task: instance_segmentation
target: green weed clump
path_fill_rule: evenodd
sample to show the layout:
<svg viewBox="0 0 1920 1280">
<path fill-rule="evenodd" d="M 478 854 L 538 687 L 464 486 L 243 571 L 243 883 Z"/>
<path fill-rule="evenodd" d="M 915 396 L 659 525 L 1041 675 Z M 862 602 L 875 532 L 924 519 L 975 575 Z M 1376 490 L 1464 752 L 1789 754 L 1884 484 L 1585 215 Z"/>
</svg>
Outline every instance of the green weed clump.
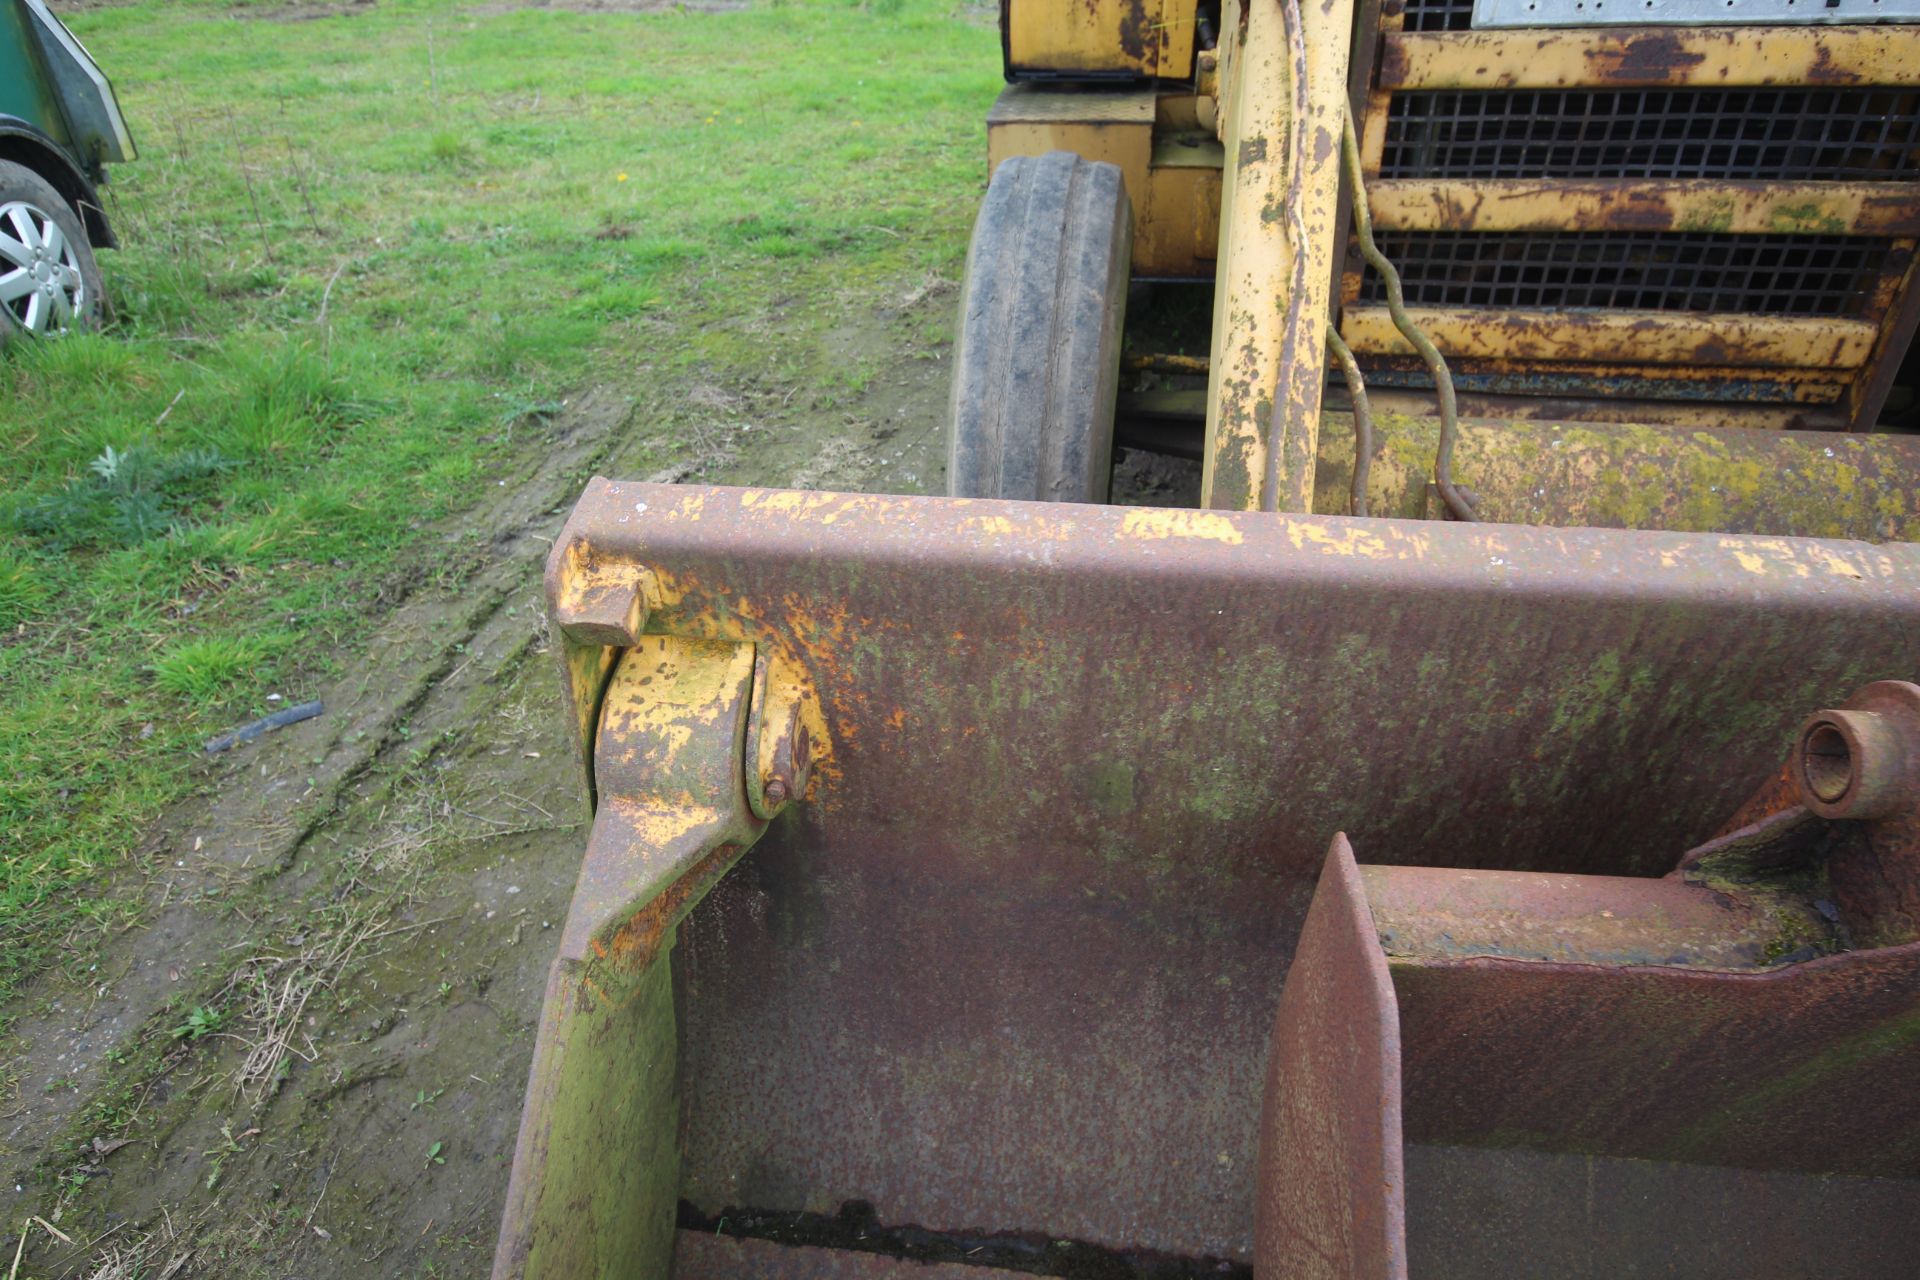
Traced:
<svg viewBox="0 0 1920 1280">
<path fill-rule="evenodd" d="M 216 699 L 265 662 L 273 648 L 269 638 L 245 636 L 211 636 L 182 642 L 170 648 L 154 662 L 152 669 L 156 685 L 164 691 L 197 700 Z"/>
<path fill-rule="evenodd" d="M 171 1031 L 173 1039 L 195 1041 L 218 1032 L 227 1022 L 225 1011 L 215 1007 L 196 1005 L 189 1010 L 181 1023 Z"/>
<path fill-rule="evenodd" d="M 238 465 L 216 449 L 194 448 L 167 455 L 136 445 L 123 452 L 109 446 L 89 464 L 88 472 L 52 493 L 18 501 L 9 518 L 15 529 L 52 551 L 138 545 L 177 528 L 196 493 L 211 489 L 207 482 Z"/>
</svg>

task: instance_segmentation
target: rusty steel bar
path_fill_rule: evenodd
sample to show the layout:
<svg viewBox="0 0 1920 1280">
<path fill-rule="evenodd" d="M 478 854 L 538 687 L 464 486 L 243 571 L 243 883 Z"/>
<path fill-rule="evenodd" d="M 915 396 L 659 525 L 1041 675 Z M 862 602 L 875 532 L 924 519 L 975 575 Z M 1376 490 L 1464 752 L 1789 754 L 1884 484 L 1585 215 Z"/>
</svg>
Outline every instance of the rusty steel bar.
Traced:
<svg viewBox="0 0 1920 1280">
<path fill-rule="evenodd" d="M 1920 198 L 1911 182 L 1783 182 L 1688 180 L 1567 179 L 1389 179 L 1370 182 L 1367 193 L 1375 226 L 1389 229 L 1507 231 L 1706 231 L 1743 234 L 1843 234 L 1890 237 L 1920 235 Z"/>
<path fill-rule="evenodd" d="M 1474 489 L 1483 519 L 1514 524 L 1606 527 L 1895 541 L 1920 541 L 1920 436 L 1513 420 L 1461 421 L 1455 468 Z M 1425 514 L 1425 485 L 1440 427 L 1434 417 L 1375 408 L 1372 458 L 1367 487 L 1371 512 L 1413 520 Z M 1329 515 L 1347 509 L 1354 457 L 1354 431 L 1349 415 L 1329 411 L 1323 424 L 1314 508 Z"/>
<path fill-rule="evenodd" d="M 1622 362 L 1768 368 L 1853 369 L 1865 364 L 1878 332 L 1875 322 L 1847 317 L 1685 313 L 1661 311 L 1407 307 L 1407 320 L 1429 335 L 1433 344 L 1445 352 L 1511 360 Z M 1390 307 L 1366 306 L 1347 307 L 1342 319 L 1343 335 L 1357 352 L 1406 355 L 1419 349 Z"/>
<path fill-rule="evenodd" d="M 1833 430 L 1844 426 L 1844 421 L 1832 407 L 1794 403 L 1763 403 L 1750 401 L 1638 400 L 1622 394 L 1599 400 L 1575 396 L 1490 394 L 1462 390 L 1457 398 L 1463 419 L 1654 425 L 1664 428 L 1741 428 L 1757 430 Z M 1416 417 L 1431 417 L 1431 396 L 1393 386 L 1373 385 L 1368 392 L 1375 411 L 1388 411 Z M 1327 408 L 1343 412 L 1348 406 L 1330 393 Z M 1823 388 L 1830 398 L 1834 387 Z"/>
<path fill-rule="evenodd" d="M 1208 357 L 1170 353 L 1144 353 L 1124 356 L 1121 363 L 1122 372 L 1147 372 L 1182 375 L 1207 376 L 1211 364 Z"/>
<path fill-rule="evenodd" d="M 1920 330 L 1920 263 L 1911 259 L 1914 241 L 1897 241 L 1893 247 L 1910 255 L 1905 271 L 1886 271 L 1875 288 L 1872 307 L 1884 307 L 1874 347 L 1863 374 L 1849 385 L 1845 398 L 1848 430 L 1865 431 L 1875 429 L 1901 370 L 1902 360 L 1890 357 L 1909 350 L 1916 332 Z"/>
<path fill-rule="evenodd" d="M 1463 355 L 1448 362 L 1459 388 L 1487 399 L 1508 400 L 1537 396 L 1544 399 L 1581 400 L 1598 409 L 1617 404 L 1664 407 L 1653 416 L 1612 416 L 1606 420 L 1690 426 L 1723 407 L 1760 409 L 1764 404 L 1821 419 L 1805 423 L 1811 429 L 1844 427 L 1847 419 L 1836 409 L 1856 375 L 1851 370 L 1683 364 L 1659 365 L 1629 362 L 1557 361 Z M 1410 355 L 1376 355 L 1367 362 L 1370 387 L 1414 389 L 1431 380 L 1420 357 Z M 1518 412 L 1511 416 L 1556 416 Z M 1484 416 L 1509 416 L 1498 411 Z"/>
<path fill-rule="evenodd" d="M 1920 84 L 1920 31 L 1904 26 L 1784 26 L 1768 28 L 1425 32 L 1388 34 L 1381 51 L 1379 81 L 1384 89 L 1609 88 L 1680 86 L 1908 86 Z"/>
</svg>

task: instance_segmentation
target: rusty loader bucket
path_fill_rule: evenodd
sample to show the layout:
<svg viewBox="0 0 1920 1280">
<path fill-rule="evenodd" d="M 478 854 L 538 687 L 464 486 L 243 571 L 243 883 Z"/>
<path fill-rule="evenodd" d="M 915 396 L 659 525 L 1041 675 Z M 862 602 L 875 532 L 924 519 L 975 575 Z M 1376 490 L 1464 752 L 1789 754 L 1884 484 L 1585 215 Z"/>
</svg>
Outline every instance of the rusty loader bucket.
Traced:
<svg viewBox="0 0 1920 1280">
<path fill-rule="evenodd" d="M 651 486 L 592 481 L 556 545 L 547 580 L 595 809 L 585 860 L 547 992 L 495 1272 L 498 1277 L 1238 1276 L 1899 1276 L 1920 1268 L 1920 696 L 1920 568 L 1920 548 L 1838 541 Z"/>
</svg>

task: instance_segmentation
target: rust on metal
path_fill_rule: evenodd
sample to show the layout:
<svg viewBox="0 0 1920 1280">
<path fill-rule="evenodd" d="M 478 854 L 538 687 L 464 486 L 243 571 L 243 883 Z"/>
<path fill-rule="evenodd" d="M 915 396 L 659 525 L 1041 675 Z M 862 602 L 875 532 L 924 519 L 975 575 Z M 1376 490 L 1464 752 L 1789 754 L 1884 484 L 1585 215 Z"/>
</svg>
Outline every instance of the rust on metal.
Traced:
<svg viewBox="0 0 1920 1280">
<path fill-rule="evenodd" d="M 1887 1280 L 1911 1271 L 1915 1215 L 1920 1212 L 1920 1184 L 1904 1180 L 1864 1179 L 1721 1168 L 1502 1147 L 1415 1146 L 1406 1151 L 1410 1183 L 1409 1244 L 1415 1276 L 1490 1280 L 1494 1277 L 1552 1277 L 1556 1280 L 1614 1280 L 1648 1273 L 1702 1280 Z"/>
<path fill-rule="evenodd" d="M 1311 1280 L 1407 1280 L 1407 1266 L 1401 1124 L 1399 1021 L 1391 979 L 1353 853 L 1343 835 L 1336 835 L 1304 924 L 1275 1019 L 1263 1113 L 1255 1235 L 1255 1266 L 1262 1273 Z"/>
<path fill-rule="evenodd" d="M 1920 1134 L 1909 1098 L 1886 1085 L 1920 1071 L 1920 948 L 1908 947 L 1823 957 L 1766 971 L 1730 973 L 1481 959 L 1395 962 L 1403 1032 L 1407 1140 L 1474 1145 L 1496 1134 L 1527 1135 L 1523 1146 L 1746 1168 L 1911 1177 L 1920 1169 Z M 1526 1061 L 1526 1089 L 1508 1088 L 1498 1064 Z"/>
<path fill-rule="evenodd" d="M 1002 30 L 1009 79 L 1022 72 L 1053 76 L 1063 73 L 1179 78 L 1190 75 L 1194 57 L 1196 0 L 1080 0 L 1068 6 L 1043 0 L 1009 0 L 1003 9 Z"/>
<path fill-rule="evenodd" d="M 1920 29 L 1888 25 L 1839 28 L 1809 25 L 1678 28 L 1407 31 L 1388 5 L 1379 16 L 1379 57 L 1360 123 L 1373 212 L 1383 226 L 1403 232 L 1625 236 L 1872 236 L 1880 262 L 1842 315 L 1704 314 L 1679 310 L 1581 310 L 1545 306 L 1520 315 L 1459 307 L 1471 290 L 1465 274 L 1429 293 L 1439 343 L 1464 391 L 1613 400 L 1832 403 L 1836 428 L 1871 431 L 1888 402 L 1906 346 L 1920 326 L 1912 251 L 1920 216 L 1920 186 L 1899 180 L 1898 164 L 1769 182 L 1762 173 L 1727 179 L 1598 177 L 1586 143 L 1557 161 L 1540 149 L 1533 160 L 1561 170 L 1510 179 L 1426 174 L 1412 133 L 1396 147 L 1395 177 L 1379 178 L 1397 95 L 1581 90 L 1616 94 L 1646 88 L 1713 93 L 1763 87 L 1868 87 L 1895 97 L 1920 82 Z M 1343 332 L 1378 387 L 1419 375 L 1382 314 L 1365 315 L 1357 256 L 1350 253 L 1340 284 Z M 1468 136 L 1434 122 L 1457 149 Z M 1678 101 L 1659 110 L 1693 111 Z"/>
<path fill-rule="evenodd" d="M 556 546 L 554 562 L 549 565 L 549 585 L 557 590 L 551 605 L 555 624 L 570 640 L 587 645 L 622 648 L 635 644 L 641 635 L 656 592 L 649 573 L 642 567 L 602 560 L 586 540 Z"/>
<path fill-rule="evenodd" d="M 1377 1214 L 1382 1178 L 1353 1176 L 1411 1142 L 1479 1152 L 1478 1169 L 1497 1167 L 1496 1149 L 1718 1166 L 1776 1174 L 1842 1174 L 1911 1179 L 1920 1174 L 1920 1113 L 1897 1085 L 1920 1072 L 1920 940 L 1883 928 L 1889 918 L 1910 923 L 1920 874 L 1920 685 L 1882 680 L 1807 720 L 1780 770 L 1737 810 L 1750 824 L 1688 852 L 1664 879 L 1414 866 L 1356 866 L 1346 838 L 1336 835 L 1285 986 L 1270 1107 L 1297 1112 L 1281 1164 L 1304 1184 L 1287 1187 L 1288 1202 L 1313 1208 L 1272 1252 L 1262 1231 L 1260 1255 L 1314 1275 L 1373 1275 L 1343 1240 L 1341 1223 Z M 1421 1198 L 1465 1173 L 1451 1155 L 1448 1181 L 1417 1172 L 1401 1220 L 1428 1221 Z M 1760 1268 L 1763 1274 L 1802 1275 L 1814 1252 L 1801 1243 Z M 1845 889 L 1865 867 L 1898 892 L 1861 901 Z M 1894 1239 L 1911 1217 L 1895 1213 L 1853 1227 L 1871 1238 Z M 1384 1064 L 1352 1060 L 1352 1043 L 1384 1048 Z M 1805 808 L 1786 801 L 1779 778 L 1789 778 Z M 1364 1143 L 1345 1139 L 1357 1122 L 1368 1125 Z M 1359 930 L 1332 931 L 1331 919 L 1360 922 Z M 1395 1123 L 1371 1127 L 1384 1106 Z M 1378 965 L 1391 983 L 1365 978 Z M 1316 1143 L 1339 1158 L 1316 1160 Z"/>
<path fill-rule="evenodd" d="M 603 563 L 590 542 L 578 539 L 555 544 L 545 567 L 545 584 L 567 705 L 573 713 L 574 739 L 590 802 L 594 794 L 593 741 L 603 692 L 620 649 L 635 642 L 642 631 L 657 588 L 642 565 Z"/>
<path fill-rule="evenodd" d="M 1848 836 L 1828 856 L 1828 873 L 1839 918 L 1854 943 L 1865 948 L 1920 943 L 1920 686 L 1900 681 L 1883 681 L 1867 686 L 1841 707 L 1816 712 L 1803 727 L 1788 765 L 1798 799 L 1811 813 L 1848 824 Z"/>
<path fill-rule="evenodd" d="M 831 1214 L 849 1199 L 930 1231 L 1027 1230 L 1119 1248 L 1251 1262 L 1263 1075 L 1282 979 L 1333 830 L 1381 860 L 1536 872 L 1660 876 L 1779 764 L 1810 708 L 1840 706 L 1862 683 L 1906 668 L 1920 621 L 1920 549 L 1838 542 L 610 484 L 594 481 L 559 539 L 656 575 L 646 634 L 750 646 L 807 673 L 833 741 L 809 800 L 788 806 L 679 924 L 670 957 L 685 1164 L 678 1192 L 704 1215 L 739 1204 Z M 595 1161 L 620 1155 L 613 1135 L 586 1142 Z M 1457 771 L 1457 761 L 1499 761 L 1499 769 Z"/>
<path fill-rule="evenodd" d="M 706 1231 L 681 1231 L 675 1253 L 672 1280 L 1008 1280 L 1021 1274 L 999 1268 L 953 1263 L 924 1263 L 871 1253 L 788 1247 L 757 1239 L 736 1239 Z"/>
<path fill-rule="evenodd" d="M 599 809 L 541 1021 L 498 1273 L 666 1275 L 677 1200 L 708 1216 L 736 1205 L 830 1215 L 851 1200 L 930 1232 L 1006 1231 L 1248 1265 L 1275 1221 L 1378 1222 L 1373 1209 L 1287 1219 L 1317 1197 L 1260 1148 L 1271 1037 L 1329 832 L 1346 831 L 1389 870 L 1353 873 L 1406 892 L 1368 916 L 1402 941 L 1378 952 L 1400 1008 L 1405 1138 L 1797 1168 L 1895 1173 L 1920 1151 L 1884 1086 L 1920 1054 L 1920 943 L 1834 953 L 1857 908 L 1787 918 L 1739 877 L 1770 869 L 1841 865 L 1861 855 L 1821 833 L 1890 819 L 1839 819 L 1787 830 L 1785 809 L 1722 833 L 1797 747 L 1823 793 L 1880 795 L 1871 713 L 1852 693 L 1911 664 L 1920 621 L 1920 549 L 1910 545 L 634 485 L 593 481 L 561 535 L 555 563 L 646 568 L 652 582 L 645 625 L 604 690 L 570 682 L 575 698 L 597 700 Z M 792 707 L 814 700 L 829 747 L 769 824 L 749 804 L 748 776 L 796 763 Z M 1468 862 L 1480 879 L 1488 945 L 1473 948 L 1468 893 L 1419 889 L 1421 869 Z M 1828 739 L 1802 733 L 1812 707 L 1861 746 L 1859 783 L 1836 783 Z M 1499 1052 L 1538 1060 L 1539 1096 L 1489 1097 Z M 1449 947 L 1397 920 L 1420 897 L 1454 904 Z M 1533 876 L 1596 878 L 1536 920 Z M 1678 949 L 1653 955 L 1661 912 Z M 1676 849 L 1702 852 L 1671 881 Z M 1496 1055 L 1462 1064 L 1461 1042 Z"/>
<path fill-rule="evenodd" d="M 1920 31 L 1901 26 L 1781 26 L 1761 27 L 1530 30 L 1392 33 L 1385 37 L 1379 63 L 1379 86 L 1389 90 L 1687 86 L 1856 85 L 1905 86 L 1920 84 Z"/>
<path fill-rule="evenodd" d="M 1462 418 L 1522 422 L 1600 423 L 1717 429 L 1821 431 L 1838 429 L 1844 422 L 1833 409 L 1794 403 L 1762 403 L 1727 401 L 1637 400 L 1618 395 L 1602 399 L 1575 396 L 1521 395 L 1461 391 L 1458 405 Z M 1373 409 L 1413 417 L 1432 416 L 1432 394 L 1401 387 L 1369 388 Z M 1330 389 L 1326 404 L 1329 412 L 1345 412 L 1349 409 L 1340 390 Z"/>
<path fill-rule="evenodd" d="M 1122 357 L 1122 372 L 1144 372 L 1205 377 L 1209 371 L 1209 357 L 1172 353 L 1153 352 L 1132 354 Z"/>
<path fill-rule="evenodd" d="M 1583 402 L 1590 412 L 1607 404 L 1658 404 L 1663 410 L 1651 417 L 1612 418 L 1616 421 L 1669 422 L 1679 425 L 1704 424 L 1703 417 L 1730 405 L 1777 408 L 1781 405 L 1820 406 L 1824 420 L 1839 430 L 1846 422 L 1837 409 L 1858 372 L 1849 369 L 1741 367 L 1691 363 L 1660 365 L 1582 360 L 1515 360 L 1456 353 L 1447 362 L 1461 392 L 1511 400 L 1527 396 Z M 1429 376 L 1420 357 L 1409 355 L 1370 355 L 1363 363 L 1371 387 L 1414 387 Z M 1489 416 L 1511 416 L 1504 411 Z"/>
<path fill-rule="evenodd" d="M 1716 969 L 1759 966 L 1767 956 L 1781 953 L 1783 939 L 1817 927 L 1820 916 L 1808 905 L 1803 916 L 1784 917 L 1772 909 L 1669 879 L 1419 867 L 1367 866 L 1360 871 L 1382 948 L 1392 957 L 1445 958 L 1484 957 L 1574 963 Z"/>
<path fill-rule="evenodd" d="M 1693 231 L 1729 233 L 1906 236 L 1920 234 L 1920 191 L 1912 182 L 1778 182 L 1694 180 L 1633 180 L 1569 179 L 1388 179 L 1368 182 L 1368 197 L 1375 225 L 1388 229 L 1498 231 Z"/>
<path fill-rule="evenodd" d="M 787 801 L 805 796 L 811 781 L 815 744 L 827 741 L 824 719 L 805 672 L 788 660 L 764 652 L 756 657 L 753 692 L 753 710 L 746 743 L 748 804 L 760 818 L 771 819 Z"/>
<path fill-rule="evenodd" d="M 1848 426 L 1852 430 L 1871 430 L 1878 423 L 1900 373 L 1902 361 L 1893 356 L 1909 351 L 1920 326 L 1920 261 L 1914 260 L 1914 241 L 1898 241 L 1894 248 L 1909 255 L 1905 272 L 1888 273 L 1876 287 L 1873 305 L 1884 307 L 1874 353 L 1867 368 L 1847 389 Z"/>
<path fill-rule="evenodd" d="M 672 985 L 668 955 L 677 925 L 765 828 L 746 807 L 743 748 L 754 664 L 752 647 L 723 641 L 642 634 L 622 653 L 601 705 L 593 760 L 599 800 L 578 882 L 550 971 L 494 1268 L 498 1280 L 604 1274 L 664 1276 L 671 1256 L 681 1171 L 675 1136 L 679 1104 Z M 563 582 L 555 606 L 574 598 Z"/>
</svg>

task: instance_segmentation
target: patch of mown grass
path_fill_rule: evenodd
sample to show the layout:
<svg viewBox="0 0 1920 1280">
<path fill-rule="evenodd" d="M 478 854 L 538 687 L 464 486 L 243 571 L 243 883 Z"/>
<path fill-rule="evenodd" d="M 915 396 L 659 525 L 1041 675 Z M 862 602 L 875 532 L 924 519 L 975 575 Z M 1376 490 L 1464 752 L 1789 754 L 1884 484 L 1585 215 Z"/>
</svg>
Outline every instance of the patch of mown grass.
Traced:
<svg viewBox="0 0 1920 1280">
<path fill-rule="evenodd" d="M 143 154 L 115 171 L 109 208 L 125 247 L 102 258 L 115 316 L 106 333 L 12 347 L 0 363 L 0 999 L 50 959 L 69 930 L 113 904 L 92 897 L 158 813 L 193 786 L 193 748 L 210 733 L 265 710 L 267 692 L 309 680 L 332 640 L 365 636 L 374 586 L 424 547 L 434 523 L 471 505 L 481 477 L 512 473 L 517 415 L 555 405 L 583 383 L 643 379 L 656 389 L 721 370 L 795 372 L 773 337 L 724 322 L 778 309 L 786 324 L 806 324 L 807 303 L 920 271 L 956 271 L 984 175 L 981 119 L 997 88 L 999 51 L 987 11 L 941 0 L 778 1 L 730 12 L 477 11 L 459 0 L 390 0 L 317 21 L 271 22 L 272 6 L 146 0 L 71 14 L 71 24 L 111 73 Z"/>
</svg>

